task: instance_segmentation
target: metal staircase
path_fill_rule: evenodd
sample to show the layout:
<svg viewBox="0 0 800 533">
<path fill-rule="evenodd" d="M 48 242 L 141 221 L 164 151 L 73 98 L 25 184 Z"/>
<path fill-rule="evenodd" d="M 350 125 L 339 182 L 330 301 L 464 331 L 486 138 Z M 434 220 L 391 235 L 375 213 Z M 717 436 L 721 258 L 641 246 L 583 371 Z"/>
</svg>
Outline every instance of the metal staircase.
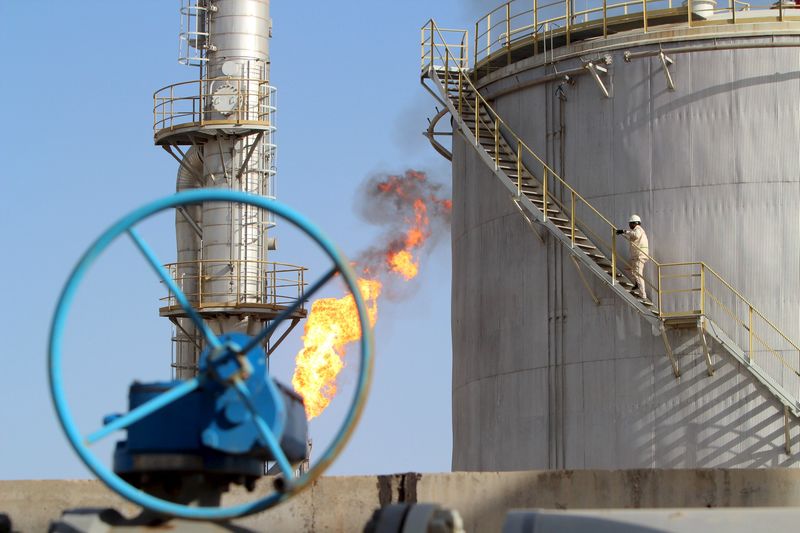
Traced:
<svg viewBox="0 0 800 533">
<path fill-rule="evenodd" d="M 667 330 L 693 328 L 697 330 L 703 349 L 709 377 L 714 371 L 707 335 L 729 354 L 758 382 L 783 405 L 787 454 L 789 451 L 789 416 L 800 419 L 800 404 L 797 393 L 790 393 L 785 383 L 791 382 L 791 390 L 800 391 L 800 348 L 717 273 L 703 262 L 661 263 L 646 254 L 656 275 L 644 278 L 649 292 L 654 295 L 654 301 L 642 298 L 632 292 L 633 284 L 622 272 L 629 262 L 617 252 L 617 227 L 547 165 L 511 128 L 482 96 L 469 77 L 466 30 L 439 29 L 431 19 L 422 29 L 422 85 L 452 114 L 454 126 L 474 149 L 501 184 L 509 191 L 511 199 L 536 233 L 538 225 L 560 242 L 571 255 L 583 278 L 581 267 L 589 271 L 649 323 L 662 338 L 676 378 L 681 376 L 679 362 L 673 354 L 667 334 Z M 761 366 L 762 354 L 771 354 L 772 359 Z"/>
</svg>

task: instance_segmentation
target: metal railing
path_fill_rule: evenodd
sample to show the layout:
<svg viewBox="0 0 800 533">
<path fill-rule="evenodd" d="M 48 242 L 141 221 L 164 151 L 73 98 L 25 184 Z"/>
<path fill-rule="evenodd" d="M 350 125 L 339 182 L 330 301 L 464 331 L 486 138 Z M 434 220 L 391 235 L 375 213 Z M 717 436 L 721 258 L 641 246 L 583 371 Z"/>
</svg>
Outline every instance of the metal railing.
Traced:
<svg viewBox="0 0 800 533">
<path fill-rule="evenodd" d="M 157 90 L 153 96 L 153 129 L 157 133 L 163 130 L 172 130 L 188 127 L 198 127 L 215 124 L 238 125 L 255 125 L 267 128 L 274 127 L 274 117 L 276 110 L 276 89 L 263 80 L 250 78 L 218 77 L 176 83 Z"/>
<path fill-rule="evenodd" d="M 747 2 L 739 0 L 722 0 L 718 2 L 710 0 L 512 0 L 501 5 L 482 17 L 476 22 L 474 36 L 473 66 L 477 66 L 500 53 L 509 53 L 517 46 L 533 44 L 535 55 L 545 49 L 554 37 L 561 37 L 567 45 L 577 39 L 607 37 L 615 32 L 615 25 L 624 24 L 627 31 L 638 23 L 645 33 L 650 26 L 659 23 L 675 22 L 681 15 L 689 26 L 793 20 L 800 20 L 800 5 L 793 0 L 756 0 Z"/>
<path fill-rule="evenodd" d="M 569 236 L 572 248 L 577 247 L 576 232 L 583 232 L 611 263 L 611 285 L 618 283 L 617 275 L 621 268 L 630 268 L 630 263 L 618 250 L 621 239 L 617 234 L 617 227 L 550 167 L 522 140 L 483 97 L 468 76 L 464 64 L 463 47 L 452 51 L 432 20 L 427 23 L 430 40 L 422 45 L 430 60 L 423 60 L 423 66 L 443 80 L 445 90 L 457 82 L 458 93 L 456 110 L 460 117 L 469 116 L 474 122 L 473 133 L 477 142 L 481 139 L 493 139 L 494 147 L 490 156 L 498 170 L 501 158 L 515 161 L 517 197 L 526 196 L 540 202 L 544 220 L 548 218 L 548 207 L 555 206 L 568 217 L 569 229 L 563 231 Z M 708 317 L 725 330 L 749 355 L 751 363 L 758 365 L 778 381 L 784 381 L 783 368 L 792 372 L 791 378 L 800 377 L 800 348 L 777 326 L 763 315 L 752 303 L 708 265 L 702 262 L 678 263 L 661 263 L 643 250 L 638 251 L 650 260 L 645 272 L 644 281 L 661 320 L 676 317 Z M 535 176 L 534 169 L 538 169 L 541 190 L 536 197 L 525 193 L 524 170 Z M 760 353 L 775 356 L 770 363 L 755 355 Z M 800 389 L 798 379 L 791 391 Z"/>
<path fill-rule="evenodd" d="M 209 308 L 228 307 L 261 307 L 278 308 L 287 306 L 296 300 L 303 300 L 306 268 L 288 264 L 256 260 L 199 260 L 166 264 L 165 268 L 192 305 L 199 311 Z M 177 309 L 181 306 L 172 292 L 168 290 L 167 296 L 161 298 L 164 307 Z M 301 310 L 306 308 L 304 303 Z"/>
</svg>

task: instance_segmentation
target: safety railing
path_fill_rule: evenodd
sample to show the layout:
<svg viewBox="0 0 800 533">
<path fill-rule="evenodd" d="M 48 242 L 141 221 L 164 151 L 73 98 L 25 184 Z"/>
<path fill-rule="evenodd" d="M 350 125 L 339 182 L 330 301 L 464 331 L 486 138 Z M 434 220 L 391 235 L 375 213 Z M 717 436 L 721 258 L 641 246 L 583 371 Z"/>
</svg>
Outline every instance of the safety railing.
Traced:
<svg viewBox="0 0 800 533">
<path fill-rule="evenodd" d="M 195 261 L 172 263 L 165 265 L 172 278 L 193 306 L 200 311 L 208 308 L 231 307 L 260 307 L 279 308 L 303 299 L 306 268 L 288 264 L 255 260 L 200 260 Z M 170 290 L 162 299 L 163 307 L 179 309 L 181 305 Z"/>
<path fill-rule="evenodd" d="M 732 339 L 746 355 L 750 363 L 759 367 L 777 382 L 782 383 L 789 390 L 800 391 L 800 347 L 727 281 L 704 262 L 685 262 L 681 263 L 661 263 L 657 265 L 657 274 L 661 288 L 661 313 L 664 318 L 693 316 L 708 317 Z"/>
<path fill-rule="evenodd" d="M 464 116 L 466 112 L 474 121 L 474 133 L 476 139 L 487 136 L 495 140 L 493 157 L 497 165 L 501 155 L 501 146 L 510 152 L 517 162 L 517 196 L 523 196 L 522 167 L 532 172 L 540 171 L 541 199 L 545 208 L 543 212 L 547 218 L 547 205 L 556 205 L 570 217 L 571 245 L 577 247 L 576 230 L 582 231 L 611 259 L 611 276 L 616 284 L 617 274 L 632 266 L 626 258 L 618 253 L 618 246 L 628 241 L 617 234 L 617 227 L 560 176 L 525 143 L 482 96 L 468 76 L 464 64 L 463 47 L 452 50 L 445 37 L 431 19 L 424 27 L 432 35 L 423 48 L 423 66 L 428 65 L 442 78 L 446 88 L 455 81 L 459 91 L 457 102 L 459 115 Z M 646 286 L 657 291 L 657 281 L 649 268 L 644 277 Z M 655 265 L 655 260 L 644 250 L 638 251 Z M 464 91 L 465 86 L 471 96 L 467 98 Z"/>
<path fill-rule="evenodd" d="M 458 88 L 457 111 L 461 117 L 469 116 L 474 124 L 472 133 L 476 140 L 494 140 L 490 155 L 498 169 L 501 159 L 516 161 L 516 196 L 536 200 L 546 221 L 549 206 L 556 206 L 567 217 L 569 227 L 565 232 L 569 237 L 573 248 L 578 247 L 577 234 L 582 231 L 610 262 L 611 284 L 618 283 L 617 274 L 631 267 L 630 260 L 617 250 L 625 239 L 617 234 L 617 227 L 534 152 L 497 113 L 478 91 L 463 67 L 452 68 L 463 63 L 459 50 L 451 51 L 443 37 L 437 32 L 435 22 L 429 21 L 426 25 L 439 40 L 428 44 L 428 71 L 443 81 L 447 91 L 455 82 Z M 644 278 L 648 294 L 660 318 L 706 316 L 722 326 L 740 346 L 746 346 L 754 363 L 758 352 L 753 343 L 763 347 L 762 352 L 775 356 L 768 362 L 759 357 L 760 366 L 777 379 L 781 369 L 787 369 L 793 378 L 800 376 L 800 350 L 779 327 L 770 321 L 730 284 L 704 263 L 661 263 L 640 248 L 637 253 L 649 259 Z M 538 174 L 539 191 L 532 194 L 522 177 L 525 171 Z M 790 390 L 800 390 L 800 381 Z M 746 309 L 746 319 L 741 315 Z"/>
<path fill-rule="evenodd" d="M 221 77 L 181 82 L 164 87 L 154 92 L 153 115 L 153 127 L 156 134 L 164 130 L 173 130 L 189 127 L 200 127 L 213 124 L 228 125 L 255 125 L 264 128 L 274 128 L 274 117 L 276 110 L 276 89 L 263 80 L 248 78 Z"/>
<path fill-rule="evenodd" d="M 755 0 L 746 2 L 739 0 L 621 0 L 586 0 L 579 2 L 572 0 L 512 0 L 499 6 L 479 19 L 475 24 L 473 58 L 473 66 L 477 66 L 498 54 L 511 52 L 517 46 L 533 44 L 535 54 L 547 49 L 548 42 L 559 36 L 567 44 L 575 40 L 608 36 L 621 29 L 629 30 L 638 26 L 646 33 L 651 25 L 684 21 L 690 26 L 771 21 L 800 20 L 800 4 L 793 0 Z"/>
</svg>

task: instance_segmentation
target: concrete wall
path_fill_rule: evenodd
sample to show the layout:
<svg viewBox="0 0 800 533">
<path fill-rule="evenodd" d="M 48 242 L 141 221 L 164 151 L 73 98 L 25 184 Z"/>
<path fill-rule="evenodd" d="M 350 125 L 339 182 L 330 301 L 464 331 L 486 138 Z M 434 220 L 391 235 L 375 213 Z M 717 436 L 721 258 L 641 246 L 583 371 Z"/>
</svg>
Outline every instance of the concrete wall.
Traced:
<svg viewBox="0 0 800 533">
<path fill-rule="evenodd" d="M 518 508 L 575 509 L 705 507 L 763 507 L 800 505 L 800 472 L 793 470 L 713 470 L 551 471 L 433 474 L 408 474 L 388 476 L 324 477 L 297 497 L 272 510 L 235 522 L 258 531 L 283 532 L 335 532 L 350 533 L 361 531 L 375 509 L 390 502 L 434 502 L 459 511 L 464 519 L 467 532 L 498 531 L 508 510 Z M 43 481 L 0 481 L 0 512 L 10 514 L 16 531 L 25 532 L 47 531 L 47 523 L 60 516 L 62 509 L 97 506 L 116 508 L 128 516 L 136 515 L 135 508 L 123 501 L 97 481 L 79 480 L 47 480 Z M 254 495 L 234 490 L 225 500 L 226 505 L 241 503 L 258 495 L 268 484 L 262 483 Z"/>
<path fill-rule="evenodd" d="M 542 243 L 520 217 L 509 196 L 461 135 L 454 135 L 453 284 L 452 290 L 454 470 L 509 470 L 551 468 L 661 468 L 798 466 L 798 455 L 785 454 L 782 409 L 716 346 L 712 347 L 716 374 L 707 378 L 697 335 L 686 332 L 669 333 L 684 374 L 675 380 L 662 343 L 647 324 L 599 282 L 590 281 L 601 305 L 594 304 L 566 253 L 542 232 Z M 621 45 L 608 53 L 613 59 L 606 81 L 612 98 L 605 98 L 590 75 L 577 76 L 558 93 L 559 82 L 542 83 L 496 97 L 495 109 L 544 160 L 618 225 L 624 226 L 630 213 L 639 213 L 650 239 L 651 251 L 660 262 L 707 261 L 793 338 L 800 339 L 800 104 L 800 48 L 767 48 L 694 52 L 673 56 L 676 91 L 670 92 L 658 57 L 624 61 L 624 51 L 658 50 L 657 46 Z M 484 88 L 488 96 L 552 73 L 554 67 L 511 65 Z M 800 381 L 773 356 L 757 347 L 757 357 L 789 391 L 797 393 Z M 718 38 L 717 46 L 763 42 L 763 36 Z M 580 57 L 556 63 L 559 72 L 580 67 Z M 796 451 L 799 433 L 796 421 L 790 431 Z M 797 351 L 782 354 L 797 368 Z M 692 41 L 688 46 L 710 46 L 711 41 Z"/>
</svg>

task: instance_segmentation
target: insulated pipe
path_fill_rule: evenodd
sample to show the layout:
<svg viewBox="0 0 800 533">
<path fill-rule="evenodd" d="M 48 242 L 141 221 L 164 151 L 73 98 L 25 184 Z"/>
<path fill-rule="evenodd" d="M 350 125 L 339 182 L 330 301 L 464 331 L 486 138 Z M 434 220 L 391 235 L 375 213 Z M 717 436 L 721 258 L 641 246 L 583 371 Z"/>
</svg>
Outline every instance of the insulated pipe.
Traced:
<svg viewBox="0 0 800 533">
<path fill-rule="evenodd" d="M 176 282 L 193 305 L 197 304 L 198 295 L 199 263 L 202 239 L 193 224 L 187 219 L 187 215 L 202 228 L 202 206 L 186 206 L 183 211 L 175 211 L 177 257 Z M 200 349 L 196 346 L 200 338 L 191 318 L 178 318 L 175 339 L 175 378 L 180 379 L 188 379 L 194 376 Z M 178 171 L 176 182 L 176 193 L 200 187 L 203 173 L 203 166 L 199 152 L 194 146 L 187 151 Z"/>
</svg>

